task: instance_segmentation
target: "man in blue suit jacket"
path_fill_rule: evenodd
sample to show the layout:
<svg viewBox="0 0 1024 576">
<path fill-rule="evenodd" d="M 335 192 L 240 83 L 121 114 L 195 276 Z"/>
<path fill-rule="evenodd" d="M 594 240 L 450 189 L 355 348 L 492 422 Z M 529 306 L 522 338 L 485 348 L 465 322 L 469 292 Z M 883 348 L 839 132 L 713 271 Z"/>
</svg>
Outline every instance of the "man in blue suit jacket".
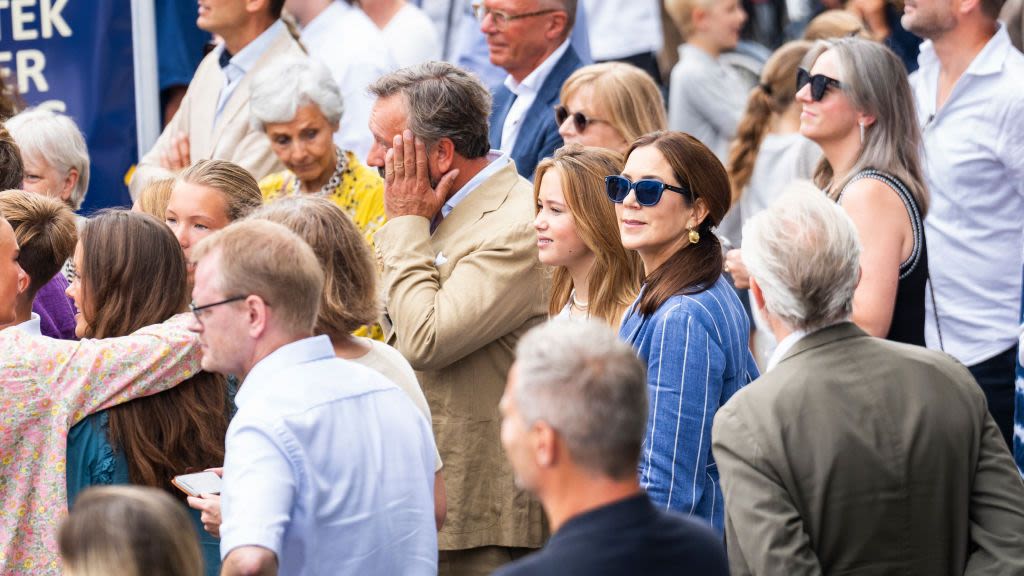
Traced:
<svg viewBox="0 0 1024 576">
<path fill-rule="evenodd" d="M 576 8 L 576 0 L 485 0 L 477 13 L 481 17 L 481 30 L 487 37 L 491 62 L 507 71 L 509 75 L 495 94 L 490 125 L 490 146 L 510 154 L 521 176 L 532 179 L 536 166 L 540 160 L 553 154 L 563 143 L 554 119 L 553 108 L 558 103 L 561 86 L 572 73 L 584 64 L 570 44 L 569 37 L 573 27 Z"/>
</svg>

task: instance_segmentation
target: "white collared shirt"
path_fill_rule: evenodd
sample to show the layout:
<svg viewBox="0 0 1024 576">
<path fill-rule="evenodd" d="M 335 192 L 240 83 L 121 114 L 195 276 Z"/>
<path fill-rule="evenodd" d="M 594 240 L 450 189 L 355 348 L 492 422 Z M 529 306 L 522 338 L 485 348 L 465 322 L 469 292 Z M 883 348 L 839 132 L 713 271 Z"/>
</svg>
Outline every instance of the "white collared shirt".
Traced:
<svg viewBox="0 0 1024 576">
<path fill-rule="evenodd" d="M 769 358 L 766 365 L 765 372 L 772 370 L 799 341 L 808 334 L 802 330 L 794 330 L 781 341 L 775 348 L 772 354 Z"/>
<path fill-rule="evenodd" d="M 232 55 L 227 66 L 221 69 L 225 76 L 225 84 L 220 93 L 218 100 L 215 117 L 215 122 L 219 119 L 220 115 L 231 96 L 247 73 L 252 69 L 280 33 L 286 29 L 285 25 L 281 20 L 277 20 L 272 25 L 243 48 L 236 54 Z M 221 43 L 214 49 L 217 60 L 225 49 L 225 45 Z"/>
<path fill-rule="evenodd" d="M 635 55 L 660 51 L 663 44 L 662 24 L 660 2 L 656 0 L 583 0 L 586 16 L 591 55 L 595 61 L 613 60 Z"/>
<path fill-rule="evenodd" d="M 923 166 L 931 203 L 925 222 L 929 256 L 929 272 L 935 300 L 926 295 L 926 341 L 930 348 L 939 348 L 939 330 L 944 350 L 969 367 L 1010 349 L 1017 341 L 1022 286 L 1021 273 L 1024 257 L 1024 56 L 1011 45 L 1006 29 L 1002 25 L 961 76 L 941 109 L 935 109 L 940 63 L 930 40 L 922 44 L 919 59 L 920 69 L 911 79 L 924 138 Z M 939 319 L 937 331 L 935 319 L 936 307 Z"/>
<path fill-rule="evenodd" d="M 368 86 L 380 77 L 398 68 L 384 35 L 361 9 L 339 1 L 334 1 L 302 29 L 301 40 L 311 56 L 323 62 L 330 71 L 341 92 L 344 110 L 338 130 L 334 136 L 334 143 L 343 149 L 355 152 L 361 161 L 365 161 L 373 140 L 368 123 L 374 100 L 367 91 Z"/>
<path fill-rule="evenodd" d="M 517 83 L 510 75 L 506 77 L 504 84 L 516 97 L 509 110 L 503 125 L 500 149 L 505 152 L 512 153 L 518 137 L 522 122 L 526 113 L 532 105 L 543 84 L 558 62 L 569 48 L 571 40 L 567 39 L 521 82 Z"/>
<path fill-rule="evenodd" d="M 227 430 L 222 501 L 221 556 L 240 546 L 261 546 L 276 553 L 280 574 L 390 574 L 435 575 L 437 568 L 437 544 L 433 496 L 435 449 L 429 422 L 400 389 L 379 373 L 358 364 L 336 358 L 329 337 L 319 336 L 284 345 L 257 363 L 242 384 L 235 400 L 239 410 Z"/>
<path fill-rule="evenodd" d="M 442 218 L 446 218 L 455 208 L 464 199 L 474 190 L 508 164 L 511 160 L 510 156 L 500 150 L 491 150 L 487 155 L 489 164 L 465 184 L 459 191 L 446 201 L 441 210 Z"/>
<path fill-rule="evenodd" d="M 16 328 L 31 336 L 43 336 L 41 332 L 41 319 L 38 313 L 32 312 L 30 319 L 14 326 Z"/>
</svg>

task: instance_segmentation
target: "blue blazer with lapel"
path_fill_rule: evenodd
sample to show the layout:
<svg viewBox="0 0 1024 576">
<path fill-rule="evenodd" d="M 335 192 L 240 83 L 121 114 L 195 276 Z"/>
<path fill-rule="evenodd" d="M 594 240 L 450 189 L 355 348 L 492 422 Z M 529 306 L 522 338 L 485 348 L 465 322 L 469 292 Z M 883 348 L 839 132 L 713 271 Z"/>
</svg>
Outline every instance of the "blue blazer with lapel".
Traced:
<svg viewBox="0 0 1024 576">
<path fill-rule="evenodd" d="M 524 116 L 511 156 L 520 175 L 532 180 L 535 169 L 541 159 L 552 156 L 555 150 L 563 145 L 563 141 L 554 118 L 553 108 L 559 101 L 559 95 L 562 85 L 571 74 L 583 65 L 571 44 L 543 83 L 533 103 Z M 514 94 L 502 84 L 495 93 L 490 123 L 490 144 L 493 149 L 500 148 L 504 121 L 514 100 Z"/>
</svg>

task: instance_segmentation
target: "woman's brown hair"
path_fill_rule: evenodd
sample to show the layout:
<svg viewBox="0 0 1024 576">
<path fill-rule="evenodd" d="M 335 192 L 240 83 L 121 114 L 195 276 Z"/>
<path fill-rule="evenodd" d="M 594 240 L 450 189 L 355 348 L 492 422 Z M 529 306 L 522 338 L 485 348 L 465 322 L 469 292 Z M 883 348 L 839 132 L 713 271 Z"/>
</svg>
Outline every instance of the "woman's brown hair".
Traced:
<svg viewBox="0 0 1024 576">
<path fill-rule="evenodd" d="M 82 311 L 87 321 L 86 337 L 99 338 L 123 336 L 145 326 L 162 322 L 185 309 L 189 300 L 185 259 L 174 235 L 162 222 L 147 214 L 122 210 L 103 211 L 87 221 L 79 234 L 82 245 L 82 267 L 78 270 L 83 298 L 89 309 Z M 222 376 L 201 372 L 177 386 L 161 393 L 132 401 L 109 409 L 109 439 L 114 449 L 122 452 L 127 459 L 130 479 L 135 484 L 164 488 L 176 494 L 169 481 L 174 475 L 222 464 L 227 420 L 226 382 Z"/>
<path fill-rule="evenodd" d="M 360 231 L 344 211 L 327 199 L 307 196 L 285 198 L 264 206 L 250 215 L 248 219 L 260 219 L 282 224 L 297 234 L 312 248 L 324 271 L 325 280 L 320 310 L 317 320 L 316 333 L 334 337 L 348 334 L 375 320 L 380 310 L 377 292 L 377 271 L 370 249 Z"/>
<path fill-rule="evenodd" d="M 636 253 L 623 248 L 618 231 L 618 224 L 613 205 L 604 193 L 604 177 L 622 172 L 623 160 L 620 154 L 604 149 L 571 144 L 556 151 L 554 157 L 543 160 L 538 166 L 534 180 L 534 198 L 538 197 L 541 180 L 551 170 L 561 178 L 561 187 L 566 204 L 574 220 L 577 234 L 595 257 L 588 279 L 589 309 L 592 316 L 617 327 L 624 311 L 635 298 L 643 277 L 643 265 Z M 573 288 L 572 279 L 566 267 L 558 266 L 554 272 L 549 314 L 555 317 L 569 301 Z"/>
<path fill-rule="evenodd" d="M 795 100 L 797 71 L 803 58 L 813 45 L 806 41 L 793 41 L 785 44 L 774 52 L 763 68 L 760 79 L 760 84 L 754 87 L 750 94 L 745 112 L 737 128 L 737 133 L 731 147 L 728 162 L 728 170 L 732 185 L 732 203 L 738 201 L 752 176 L 758 152 L 770 125 L 773 114 L 783 114 Z"/>
<path fill-rule="evenodd" d="M 729 178 L 724 168 L 713 152 L 697 139 L 685 133 L 673 131 L 662 131 L 643 136 L 631 145 L 627 157 L 638 148 L 653 146 L 662 154 L 672 169 L 674 178 L 693 193 L 693 204 L 702 203 L 707 210 L 707 216 L 698 224 L 699 240 L 696 244 L 687 244 L 656 269 L 647 275 L 645 287 L 636 310 L 644 316 L 650 316 L 671 297 L 678 294 L 695 294 L 708 289 L 718 280 L 722 272 L 724 260 L 720 242 L 711 229 L 718 225 L 729 209 L 731 196 Z M 684 195 L 684 202 L 691 203 L 690 199 Z"/>
<path fill-rule="evenodd" d="M 70 514 L 61 526 L 58 537 L 59 550 L 67 573 L 79 576 L 105 576 L 113 574 L 125 576 L 200 576 L 203 572 L 203 558 L 191 521 L 184 507 L 166 494 L 154 489 L 134 486 L 100 486 L 86 489 L 77 500 Z"/>
</svg>

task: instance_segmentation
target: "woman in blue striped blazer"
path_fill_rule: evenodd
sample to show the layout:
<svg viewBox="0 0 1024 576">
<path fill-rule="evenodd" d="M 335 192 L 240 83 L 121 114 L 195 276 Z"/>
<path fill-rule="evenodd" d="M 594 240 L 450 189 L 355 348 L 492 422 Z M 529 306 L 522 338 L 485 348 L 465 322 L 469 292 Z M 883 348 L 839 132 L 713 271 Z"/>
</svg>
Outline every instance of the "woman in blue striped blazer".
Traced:
<svg viewBox="0 0 1024 576">
<path fill-rule="evenodd" d="M 644 264 L 645 282 L 637 299 L 626 313 L 619 336 L 632 345 L 647 364 L 649 401 L 648 425 L 639 467 L 640 481 L 655 505 L 699 517 L 721 532 L 724 526 L 724 503 L 717 470 L 711 451 L 711 426 L 716 412 L 733 394 L 759 375 L 748 346 L 749 320 L 733 289 L 722 275 L 723 259 L 721 245 L 712 230 L 727 212 L 732 194 L 726 171 L 713 153 L 695 138 L 680 132 L 658 132 L 641 137 L 631 145 L 622 175 L 607 177 L 607 193 L 615 205 L 623 246 L 637 252 Z"/>
</svg>

